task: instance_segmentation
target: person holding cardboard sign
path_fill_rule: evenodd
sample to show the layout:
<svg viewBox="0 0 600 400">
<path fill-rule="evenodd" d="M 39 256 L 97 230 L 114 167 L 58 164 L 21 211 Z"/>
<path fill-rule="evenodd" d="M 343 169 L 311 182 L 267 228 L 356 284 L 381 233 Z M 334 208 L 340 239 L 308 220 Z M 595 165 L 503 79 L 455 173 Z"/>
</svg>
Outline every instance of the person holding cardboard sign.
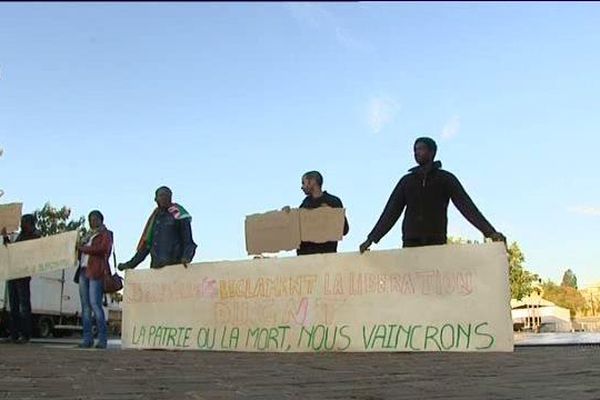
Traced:
<svg viewBox="0 0 600 400">
<path fill-rule="evenodd" d="M 157 207 L 149 217 L 137 247 L 137 252 L 131 260 L 118 265 L 118 270 L 132 269 L 139 265 L 150 253 L 151 257 L 150 268 L 161 268 L 168 265 L 182 264 L 186 267 L 193 259 L 197 245 L 193 242 L 191 227 L 191 216 L 181 205 L 172 202 L 172 192 L 166 185 L 156 189 L 155 196 Z"/>
<path fill-rule="evenodd" d="M 302 177 L 302 184 L 301 189 L 307 195 L 301 204 L 299 208 L 312 209 L 322 207 L 343 208 L 342 201 L 337 197 L 322 190 L 323 178 L 321 174 L 317 171 L 308 171 Z M 337 241 L 330 241 L 323 243 L 317 243 L 302 241 L 296 255 L 303 255 L 325 253 L 333 253 L 337 252 Z M 345 236 L 349 230 L 349 224 L 345 217 L 344 224 L 343 235 Z"/>
<path fill-rule="evenodd" d="M 377 223 L 364 242 L 359 247 L 360 252 L 364 253 L 372 243 L 376 243 L 387 234 L 397 221 L 406 207 L 406 210 L 402 226 L 403 238 L 403 247 L 414 247 L 432 245 L 442 245 L 447 243 L 447 209 L 450 199 L 467 220 L 483 233 L 484 237 L 497 241 L 506 241 L 506 238 L 491 225 L 477 208 L 456 177 L 451 173 L 441 169 L 441 161 L 434 161 L 437 149 L 437 145 L 433 139 L 426 137 L 417 138 L 414 145 L 414 156 L 418 166 L 410 169 L 408 174 L 401 178 L 392 193 Z"/>
<path fill-rule="evenodd" d="M 10 331 L 12 343 L 22 344 L 28 343 L 32 334 L 32 322 L 31 309 L 30 286 L 31 277 L 25 277 L 21 278 L 13 279 L 7 281 L 11 320 Z M 41 234 L 36 228 L 36 217 L 32 214 L 24 214 L 21 218 L 21 230 L 15 241 L 18 242 L 40 238 Z M 1 233 L 3 237 L 4 246 L 11 242 L 6 230 L 3 226 Z"/>
</svg>

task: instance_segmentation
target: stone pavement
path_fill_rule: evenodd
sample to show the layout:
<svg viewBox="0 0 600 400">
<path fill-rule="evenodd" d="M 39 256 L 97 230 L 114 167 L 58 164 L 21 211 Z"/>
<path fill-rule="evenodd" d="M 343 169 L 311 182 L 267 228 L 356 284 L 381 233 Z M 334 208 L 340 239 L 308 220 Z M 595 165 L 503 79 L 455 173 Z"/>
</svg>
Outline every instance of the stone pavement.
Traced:
<svg viewBox="0 0 600 400">
<path fill-rule="evenodd" d="M 70 344 L 34 344 L 25 345 L 0 344 L 0 399 L 276 399 L 563 399 L 600 399 L 600 345 L 536 347 L 520 347 L 513 353 L 378 353 L 281 354 L 206 352 L 193 351 L 183 352 L 120 350 L 78 350 Z"/>
</svg>

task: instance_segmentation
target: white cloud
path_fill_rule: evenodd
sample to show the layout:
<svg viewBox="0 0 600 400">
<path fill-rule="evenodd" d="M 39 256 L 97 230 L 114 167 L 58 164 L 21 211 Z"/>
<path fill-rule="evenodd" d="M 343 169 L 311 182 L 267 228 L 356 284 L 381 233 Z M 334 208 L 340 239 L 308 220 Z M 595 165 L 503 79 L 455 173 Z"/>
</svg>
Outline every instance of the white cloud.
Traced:
<svg viewBox="0 0 600 400">
<path fill-rule="evenodd" d="M 367 118 L 368 124 L 372 132 L 376 134 L 382 131 L 384 127 L 393 121 L 400 108 L 399 104 L 395 100 L 385 97 L 373 97 L 369 102 L 368 107 Z"/>
<path fill-rule="evenodd" d="M 584 206 L 576 206 L 572 207 L 569 207 L 569 211 L 573 213 L 590 216 L 600 216 L 600 207 Z"/>
<path fill-rule="evenodd" d="M 318 4 L 310 3 L 293 3 L 291 4 L 286 4 L 286 7 L 295 19 L 301 24 L 309 26 L 310 28 L 317 29 L 321 28 L 325 25 L 330 25 L 333 23 L 331 14 Z"/>
<path fill-rule="evenodd" d="M 340 44 L 348 49 L 359 50 L 368 50 L 370 47 L 363 41 L 357 38 L 345 29 L 335 16 L 335 15 L 327 10 L 321 5 L 313 3 L 293 3 L 285 5 L 292 16 L 300 25 L 316 30 L 320 30 L 333 37 Z"/>
<path fill-rule="evenodd" d="M 441 137 L 444 139 L 450 139 L 456 136 L 457 135 L 460 128 L 460 117 L 455 115 L 451 119 L 447 121 L 442 130 Z"/>
</svg>

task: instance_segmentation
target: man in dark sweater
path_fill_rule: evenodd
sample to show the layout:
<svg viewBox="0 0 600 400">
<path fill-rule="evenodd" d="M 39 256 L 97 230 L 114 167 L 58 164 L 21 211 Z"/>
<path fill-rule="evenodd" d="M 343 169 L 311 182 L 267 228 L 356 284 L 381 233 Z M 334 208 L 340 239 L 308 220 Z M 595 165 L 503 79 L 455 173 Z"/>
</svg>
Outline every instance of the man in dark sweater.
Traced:
<svg viewBox="0 0 600 400">
<path fill-rule="evenodd" d="M 19 344 L 28 343 L 32 334 L 32 323 L 30 293 L 30 285 L 31 277 L 24 277 L 22 278 L 12 279 L 7 281 L 11 320 L 11 325 L 10 329 L 11 337 L 11 341 Z M 21 217 L 21 230 L 15 241 L 18 242 L 41 238 L 40 232 L 36 230 L 36 217 L 32 214 L 26 214 Z M 5 228 L 3 228 L 1 233 L 3 237 L 4 246 L 10 242 Z"/>
<path fill-rule="evenodd" d="M 484 237 L 497 241 L 506 241 L 505 237 L 490 224 L 477 208 L 455 176 L 449 172 L 441 169 L 441 161 L 433 161 L 438 147 L 432 138 L 423 137 L 416 140 L 414 146 L 414 158 L 419 165 L 409 170 L 410 173 L 401 178 L 392 193 L 378 221 L 365 242 L 360 245 L 360 253 L 367 251 L 372 243 L 378 243 L 389 231 L 397 221 L 406 207 L 406 211 L 402 225 L 403 237 L 403 247 L 411 247 L 447 244 L 447 209 L 450 199 L 467 220 L 483 233 Z"/>
<path fill-rule="evenodd" d="M 323 178 L 321 174 L 317 171 L 309 171 L 302 176 L 302 190 L 307 195 L 301 204 L 299 208 L 314 209 L 319 207 L 328 206 L 334 208 L 343 208 L 343 204 L 339 198 L 322 190 Z M 297 251 L 297 255 L 303 255 L 323 253 L 333 253 L 337 252 L 337 241 L 331 241 L 323 243 L 302 242 L 299 249 Z M 347 219 L 345 219 L 343 235 L 348 234 L 349 228 Z"/>
</svg>

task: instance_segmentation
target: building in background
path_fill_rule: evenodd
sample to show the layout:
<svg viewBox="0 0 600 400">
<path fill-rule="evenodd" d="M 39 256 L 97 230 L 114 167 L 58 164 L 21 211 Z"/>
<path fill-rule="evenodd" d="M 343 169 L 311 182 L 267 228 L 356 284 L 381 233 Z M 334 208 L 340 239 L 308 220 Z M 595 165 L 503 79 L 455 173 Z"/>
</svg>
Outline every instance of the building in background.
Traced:
<svg viewBox="0 0 600 400">
<path fill-rule="evenodd" d="M 552 332 L 570 332 L 574 329 L 571 321 L 570 310 L 559 306 L 549 301 L 544 299 L 534 291 L 531 295 L 520 300 L 511 299 L 511 311 L 513 323 L 513 327 L 515 331 Z"/>
</svg>

